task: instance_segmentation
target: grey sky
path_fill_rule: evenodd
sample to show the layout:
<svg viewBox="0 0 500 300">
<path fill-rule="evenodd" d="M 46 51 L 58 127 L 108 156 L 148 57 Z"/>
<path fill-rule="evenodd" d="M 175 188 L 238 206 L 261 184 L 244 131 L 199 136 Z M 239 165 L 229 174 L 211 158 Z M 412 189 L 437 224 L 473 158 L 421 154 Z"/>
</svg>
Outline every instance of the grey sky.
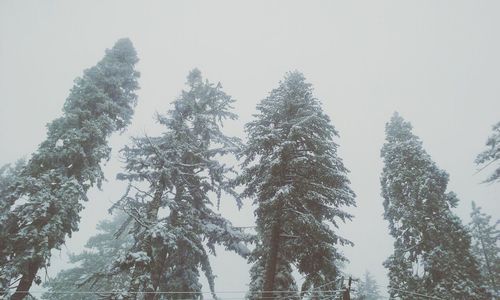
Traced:
<svg viewBox="0 0 500 300">
<path fill-rule="evenodd" d="M 473 160 L 482 149 L 492 125 L 500 120 L 500 2 L 495 1 L 142 1 L 16 1 L 0 0 L 0 163 L 11 162 L 34 151 L 45 135 L 45 124 L 58 117 L 73 80 L 102 57 L 105 49 L 111 47 L 118 38 L 128 37 L 133 41 L 141 60 L 137 68 L 142 72 L 140 96 L 133 123 L 127 132 L 112 139 L 114 155 L 105 169 L 109 182 L 100 191 L 91 191 L 91 199 L 82 215 L 81 230 L 66 243 L 69 251 L 79 251 L 88 237 L 95 232 L 95 223 L 106 216 L 106 208 L 123 193 L 123 185 L 113 180 L 120 167 L 117 152 L 127 141 L 128 137 L 146 132 L 153 134 L 159 131 L 152 118 L 155 111 L 167 111 L 170 102 L 179 94 L 189 70 L 197 66 L 208 80 L 222 83 L 225 91 L 237 100 L 235 107 L 241 119 L 226 127 L 232 133 L 243 137 L 243 124 L 249 121 L 257 103 L 275 87 L 286 71 L 297 69 L 305 74 L 339 132 L 340 155 L 351 172 L 352 187 L 357 195 L 358 208 L 351 210 L 356 219 L 340 228 L 344 235 L 355 243 L 355 247 L 343 249 L 351 261 L 346 271 L 359 276 L 367 269 L 371 271 L 382 286 L 388 284 L 382 263 L 392 251 L 392 242 L 382 215 L 383 210 L 379 182 L 382 165 L 379 155 L 384 139 L 384 125 L 395 110 L 413 124 L 415 133 L 423 140 L 424 146 L 439 166 L 451 174 L 449 188 L 457 193 L 462 202 L 456 211 L 465 222 L 469 221 L 470 203 L 473 199 L 497 220 L 500 216 L 500 184 L 486 185 L 479 183 L 488 173 L 475 174 Z M 217 290 L 245 290 L 248 279 L 248 268 L 243 260 L 233 255 L 220 252 L 213 269 L 218 273 Z M 251 225 L 253 218 L 250 204 L 238 213 L 231 201 L 226 201 L 221 209 L 239 226 Z M 53 256 L 55 270 L 65 258 L 63 253 Z"/>
</svg>

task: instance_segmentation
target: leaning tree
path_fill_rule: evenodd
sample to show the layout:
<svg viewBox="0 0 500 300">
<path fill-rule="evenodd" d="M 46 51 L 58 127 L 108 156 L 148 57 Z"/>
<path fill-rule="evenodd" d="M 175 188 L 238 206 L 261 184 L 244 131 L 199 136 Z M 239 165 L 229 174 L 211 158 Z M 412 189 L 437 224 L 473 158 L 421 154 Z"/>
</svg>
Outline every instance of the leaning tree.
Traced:
<svg viewBox="0 0 500 300">
<path fill-rule="evenodd" d="M 100 186 L 105 177 L 99 163 L 109 159 L 111 150 L 107 141 L 112 132 L 121 131 L 130 123 L 137 100 L 138 79 L 139 73 L 133 68 L 138 60 L 136 53 L 129 39 L 120 39 L 111 49 L 107 50 L 103 59 L 95 66 L 85 71 L 82 77 L 77 79 L 64 105 L 62 116 L 48 124 L 47 138 L 41 144 L 23 168 L 14 182 L 7 187 L 2 188 L 0 206 L 0 271 L 0 294 L 9 294 L 10 289 L 15 288 L 12 299 L 22 299 L 27 295 L 33 282 L 40 283 L 40 279 L 37 275 L 38 270 L 49 265 L 51 250 L 60 248 L 66 237 L 78 230 L 79 214 L 83 207 L 83 202 L 87 201 L 86 192 L 93 186 Z"/>
</svg>

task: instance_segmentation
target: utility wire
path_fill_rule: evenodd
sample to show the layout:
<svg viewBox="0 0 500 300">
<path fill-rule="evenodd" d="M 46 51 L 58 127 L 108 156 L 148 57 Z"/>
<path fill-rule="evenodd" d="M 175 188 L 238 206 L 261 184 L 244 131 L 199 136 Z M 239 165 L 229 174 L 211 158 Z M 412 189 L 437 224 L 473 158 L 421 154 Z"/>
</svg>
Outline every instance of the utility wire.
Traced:
<svg viewBox="0 0 500 300">
<path fill-rule="evenodd" d="M 145 291 L 141 292 L 133 292 L 111 291 L 70 291 L 66 292 L 56 291 L 52 292 L 48 291 L 47 292 L 41 291 L 33 291 L 29 292 L 25 291 L 20 291 L 16 293 L 35 294 L 45 293 L 48 294 L 57 294 L 61 295 L 68 294 L 99 294 L 104 296 L 107 294 L 173 294 L 171 295 L 180 294 L 193 294 L 197 295 L 204 294 L 212 294 L 212 292 L 164 292 L 160 291 L 156 292 L 149 292 Z M 248 291 L 219 291 L 214 294 L 239 294 L 243 293 L 248 294 L 260 294 L 269 292 L 268 291 L 262 292 L 258 291 L 254 292 Z M 271 292 L 280 293 L 290 293 L 284 296 L 291 298 L 296 298 L 301 299 L 300 291 L 281 291 L 270 291 Z M 322 293 L 326 296 L 332 296 L 340 292 L 343 292 L 343 290 L 330 290 L 312 291 L 312 290 L 308 293 Z M 247 297 L 225 297 L 223 298 L 217 298 L 217 300 L 243 300 Z M 275 299 L 277 296 L 257 296 L 261 299 Z M 183 298 L 178 300 L 192 300 L 192 298 Z M 209 300 L 216 300 L 213 298 Z"/>
<path fill-rule="evenodd" d="M 387 289 L 392 290 L 393 290 L 408 294 L 419 296 L 430 299 L 442 300 L 446 300 L 445 299 L 433 296 L 430 296 L 423 294 L 407 291 L 395 288 L 388 287 L 390 288 Z"/>
<path fill-rule="evenodd" d="M 212 292 L 207 291 L 205 292 L 183 292 L 153 291 L 140 291 L 136 292 L 114 291 L 69 291 L 65 292 L 59 291 L 18 291 L 15 293 L 36 293 L 59 294 L 84 294 L 107 293 L 117 293 L 140 294 L 212 294 Z M 253 292 L 249 291 L 217 291 L 213 293 L 217 294 L 239 294 L 241 293 L 258 294 L 271 292 L 276 293 L 300 293 L 300 291 L 289 291 L 277 290 L 275 291 L 257 291 Z M 342 290 L 318 290 L 316 291 L 312 290 L 306 292 L 311 293 L 334 293 L 344 291 Z"/>
</svg>

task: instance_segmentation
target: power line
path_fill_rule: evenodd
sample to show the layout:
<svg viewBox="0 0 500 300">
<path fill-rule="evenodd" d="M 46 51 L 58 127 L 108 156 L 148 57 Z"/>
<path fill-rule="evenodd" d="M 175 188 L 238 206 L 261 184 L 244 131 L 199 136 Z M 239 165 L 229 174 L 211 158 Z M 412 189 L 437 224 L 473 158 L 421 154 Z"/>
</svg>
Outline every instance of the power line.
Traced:
<svg viewBox="0 0 500 300">
<path fill-rule="evenodd" d="M 430 299 L 442 300 L 446 300 L 445 299 L 433 296 L 429 296 L 427 295 L 414 292 L 407 291 L 395 288 L 388 287 L 390 288 L 387 289 L 392 290 L 393 290 L 408 294 L 419 296 Z"/>
<path fill-rule="evenodd" d="M 116 291 L 61 291 L 16 291 L 16 293 L 36 293 L 59 294 L 84 294 L 107 293 L 117 293 L 140 294 L 213 294 L 209 291 L 199 292 L 184 292 L 180 291 L 178 292 L 158 291 L 140 291 L 136 292 Z M 293 291 L 291 290 L 287 291 L 279 290 L 274 291 L 253 291 L 216 291 L 212 293 L 217 294 L 233 294 L 246 293 L 253 294 L 270 293 L 268 292 L 277 293 L 334 293 L 344 291 L 342 290 L 312 290 L 303 292 L 299 291 Z"/>
<path fill-rule="evenodd" d="M 136 295 L 145 294 L 168 294 L 172 295 L 181 294 L 179 295 L 188 294 L 192 294 L 196 295 L 205 294 L 239 294 L 243 293 L 248 294 L 261 294 L 270 292 L 280 294 L 289 298 L 296 298 L 301 299 L 302 295 L 307 293 L 312 294 L 320 293 L 324 296 L 332 296 L 345 290 L 313 290 L 304 292 L 288 290 L 288 291 L 277 290 L 278 291 L 218 291 L 213 293 L 209 291 L 195 292 L 169 292 L 165 291 L 151 292 L 147 291 L 137 292 L 113 291 L 65 291 L 67 292 L 59 291 L 18 291 L 15 293 L 34 294 L 42 294 L 40 293 L 57 295 L 74 294 L 78 294 L 82 295 L 89 294 L 103 295 L 110 294 L 138 294 Z M 229 297 L 217 298 L 217 300 L 243 300 L 247 298 L 244 296 L 238 296 L 236 297 Z M 261 299 L 275 299 L 277 296 L 257 296 Z M 180 300 L 192 300 L 192 298 L 181 298 Z M 213 298 L 209 300 L 216 300 Z"/>
</svg>

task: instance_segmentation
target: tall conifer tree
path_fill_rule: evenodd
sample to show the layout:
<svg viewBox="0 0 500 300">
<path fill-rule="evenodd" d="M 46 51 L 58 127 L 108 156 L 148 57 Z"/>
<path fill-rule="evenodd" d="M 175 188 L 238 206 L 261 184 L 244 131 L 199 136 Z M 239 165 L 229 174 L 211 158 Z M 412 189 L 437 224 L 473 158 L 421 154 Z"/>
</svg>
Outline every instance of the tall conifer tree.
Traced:
<svg viewBox="0 0 500 300">
<path fill-rule="evenodd" d="M 301 289 L 305 294 L 312 293 L 315 288 L 336 280 L 338 273 L 337 264 L 346 259 L 336 247 L 352 243 L 336 234 L 337 222 L 351 219 L 351 215 L 343 211 L 343 207 L 355 206 L 354 194 L 349 187 L 348 172 L 337 153 L 337 145 L 333 139 L 337 136 L 337 132 L 331 123 L 329 118 L 322 110 L 320 102 L 312 94 L 312 87 L 300 72 L 292 72 L 287 74 L 282 82 L 257 107 L 258 112 L 255 116 L 255 120 L 246 125 L 248 143 L 243 153 L 245 159 L 243 163 L 244 170 L 237 182 L 246 186 L 242 196 L 253 198 L 257 208 L 255 213 L 257 218 L 258 243 L 250 258 L 252 265 L 249 299 L 258 299 L 262 296 L 277 299 L 291 299 L 294 295 L 288 291 L 298 290 L 292 274 L 292 266 L 296 266 L 298 272 L 306 277 Z"/>
<path fill-rule="evenodd" d="M 476 261 L 470 251 L 471 238 L 467 229 L 451 210 L 458 202 L 456 194 L 446 191 L 449 178 L 446 172 L 438 168 L 423 148 L 420 139 L 412 133 L 412 125 L 395 113 L 386 127 L 386 141 L 381 152 L 384 163 L 381 181 L 385 212 L 384 217 L 388 220 L 391 235 L 395 238 L 394 253 L 383 263 L 389 271 L 390 289 L 391 297 L 399 297 L 403 299 L 414 299 L 415 295 L 409 293 L 418 293 L 443 299 L 488 299 L 488 295 L 481 286 L 481 278 Z"/>
<path fill-rule="evenodd" d="M 166 128 L 162 136 L 134 138 L 132 147 L 126 147 L 123 152 L 126 163 L 126 173 L 120 174 L 119 179 L 130 181 L 129 190 L 116 205 L 129 214 L 134 224 L 134 245 L 126 255 L 117 261 L 117 268 L 131 272 L 132 281 L 128 289 L 130 298 L 137 299 L 143 291 L 145 299 L 157 299 L 155 292 L 170 292 L 161 299 L 201 299 L 201 285 L 199 281 L 199 270 L 203 271 L 208 281 L 210 290 L 214 293 L 214 277 L 209 260 L 209 253 L 215 254 L 215 245 L 219 244 L 246 257 L 249 252 L 243 243 L 251 240 L 251 236 L 232 226 L 230 222 L 213 210 L 223 194 L 237 196 L 230 183 L 232 168 L 221 162 L 221 157 L 227 154 L 236 153 L 241 149 L 239 139 L 226 136 L 222 131 L 222 124 L 225 119 L 235 119 L 236 115 L 230 111 L 233 99 L 223 92 L 220 84 L 215 85 L 203 80 L 200 71 L 195 69 L 191 71 L 187 79 L 187 88 L 173 104 L 173 109 L 166 115 L 158 115 L 158 122 Z M 218 197 L 216 204 L 213 197 Z"/>
<path fill-rule="evenodd" d="M 133 69 L 138 60 L 131 42 L 127 39 L 120 39 L 112 49 L 107 50 L 103 59 L 95 66 L 85 71 L 82 77 L 77 79 L 63 107 L 63 116 L 55 120 L 48 125 L 47 137 L 24 167 L 16 181 L 1 195 L 0 208 L 0 256 L 2 257 L 0 267 L 1 281 L 0 293 L 7 293 L 13 286 L 17 289 L 11 299 L 21 299 L 25 297 L 33 282 L 41 282 L 36 272 L 49 264 L 51 250 L 59 248 L 64 242 L 65 238 L 78 229 L 79 214 L 83 207 L 82 202 L 87 200 L 86 193 L 93 185 L 101 186 L 104 176 L 99 163 L 108 159 L 111 151 L 106 139 L 114 132 L 123 130 L 130 122 L 137 99 L 135 92 L 138 88 L 137 80 L 140 74 Z"/>
</svg>

